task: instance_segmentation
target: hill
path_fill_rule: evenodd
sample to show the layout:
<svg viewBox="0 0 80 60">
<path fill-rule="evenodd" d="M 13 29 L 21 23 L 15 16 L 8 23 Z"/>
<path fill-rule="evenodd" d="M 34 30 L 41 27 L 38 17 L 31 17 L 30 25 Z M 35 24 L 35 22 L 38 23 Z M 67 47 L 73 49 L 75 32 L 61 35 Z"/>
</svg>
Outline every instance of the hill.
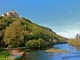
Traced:
<svg viewBox="0 0 80 60">
<path fill-rule="evenodd" d="M 66 42 L 66 38 L 63 37 L 59 35 L 54 32 L 49 28 L 42 26 L 39 25 L 32 22 L 28 19 L 22 18 L 8 17 L 0 17 L 0 46 L 11 47 L 19 47 L 26 46 L 28 48 L 40 48 L 48 46 L 53 44 L 62 43 Z"/>
</svg>

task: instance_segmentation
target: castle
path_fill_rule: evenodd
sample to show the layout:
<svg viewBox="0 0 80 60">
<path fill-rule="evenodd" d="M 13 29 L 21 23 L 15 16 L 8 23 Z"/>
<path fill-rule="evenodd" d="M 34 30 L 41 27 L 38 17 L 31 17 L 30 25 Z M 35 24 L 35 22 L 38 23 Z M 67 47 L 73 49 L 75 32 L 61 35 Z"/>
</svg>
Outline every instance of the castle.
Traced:
<svg viewBox="0 0 80 60">
<path fill-rule="evenodd" d="M 18 12 L 17 14 L 13 9 L 11 12 L 7 12 L 7 14 L 3 13 L 2 16 L 3 17 L 12 17 L 19 18 Z"/>
</svg>

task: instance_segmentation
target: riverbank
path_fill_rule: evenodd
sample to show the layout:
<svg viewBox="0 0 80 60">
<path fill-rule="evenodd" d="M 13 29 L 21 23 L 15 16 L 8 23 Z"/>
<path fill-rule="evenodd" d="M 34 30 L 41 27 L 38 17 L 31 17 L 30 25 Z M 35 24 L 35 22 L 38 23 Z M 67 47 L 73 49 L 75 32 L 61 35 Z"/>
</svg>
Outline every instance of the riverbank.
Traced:
<svg viewBox="0 0 80 60">
<path fill-rule="evenodd" d="M 37 49 L 39 50 L 35 49 L 37 50 L 32 50 L 26 51 L 24 57 L 26 58 L 22 60 L 80 60 L 80 47 L 68 45 L 69 44 L 55 44 L 57 45 L 53 45 L 52 47 L 45 49 Z M 57 50 L 53 48 L 56 47 L 57 49 Z M 51 50 L 50 51 L 50 49 L 51 49 Z M 54 49 L 54 50 L 53 51 L 53 49 Z M 47 51 L 49 52 L 46 52 Z"/>
<path fill-rule="evenodd" d="M 9 59 L 14 60 L 21 59 L 23 57 L 24 53 L 25 52 L 19 52 L 17 53 L 11 53 L 11 55 L 6 58 L 6 60 Z"/>
<path fill-rule="evenodd" d="M 0 60 L 6 60 L 4 59 L 10 55 L 10 53 L 5 50 L 0 50 Z"/>
<path fill-rule="evenodd" d="M 22 60 L 21 59 L 24 55 L 25 51 L 23 50 L 20 49 L 22 48 L 10 48 L 6 50 L 9 51 L 11 54 L 6 58 L 5 59 L 5 60 L 9 59 L 12 60 L 20 60 L 18 59 Z"/>
</svg>

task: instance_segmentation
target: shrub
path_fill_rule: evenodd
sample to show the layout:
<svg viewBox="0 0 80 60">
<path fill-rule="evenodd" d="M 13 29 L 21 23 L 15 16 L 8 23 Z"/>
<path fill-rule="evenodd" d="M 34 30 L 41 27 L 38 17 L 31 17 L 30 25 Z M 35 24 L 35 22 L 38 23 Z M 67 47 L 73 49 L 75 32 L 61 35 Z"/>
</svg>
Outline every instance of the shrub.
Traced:
<svg viewBox="0 0 80 60">
<path fill-rule="evenodd" d="M 30 41 L 26 42 L 26 47 L 31 49 L 32 48 L 37 48 L 37 40 L 28 40 Z"/>
<path fill-rule="evenodd" d="M 30 40 L 27 42 L 26 43 L 26 47 L 29 48 L 41 48 L 46 47 L 47 44 L 46 41 L 40 38 L 37 40 Z"/>
</svg>

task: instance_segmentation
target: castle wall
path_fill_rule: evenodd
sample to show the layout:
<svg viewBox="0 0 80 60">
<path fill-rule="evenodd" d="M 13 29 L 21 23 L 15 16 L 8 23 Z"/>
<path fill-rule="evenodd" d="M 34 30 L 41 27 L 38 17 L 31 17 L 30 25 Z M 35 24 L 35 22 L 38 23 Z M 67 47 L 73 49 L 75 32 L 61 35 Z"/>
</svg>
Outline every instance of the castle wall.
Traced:
<svg viewBox="0 0 80 60">
<path fill-rule="evenodd" d="M 3 17 L 6 16 L 7 16 L 7 15 L 3 13 L 2 15 Z"/>
<path fill-rule="evenodd" d="M 7 16 L 8 17 L 14 17 L 19 18 L 19 16 L 13 9 L 11 12 L 7 12 L 7 14 L 2 14 L 3 17 Z"/>
</svg>

